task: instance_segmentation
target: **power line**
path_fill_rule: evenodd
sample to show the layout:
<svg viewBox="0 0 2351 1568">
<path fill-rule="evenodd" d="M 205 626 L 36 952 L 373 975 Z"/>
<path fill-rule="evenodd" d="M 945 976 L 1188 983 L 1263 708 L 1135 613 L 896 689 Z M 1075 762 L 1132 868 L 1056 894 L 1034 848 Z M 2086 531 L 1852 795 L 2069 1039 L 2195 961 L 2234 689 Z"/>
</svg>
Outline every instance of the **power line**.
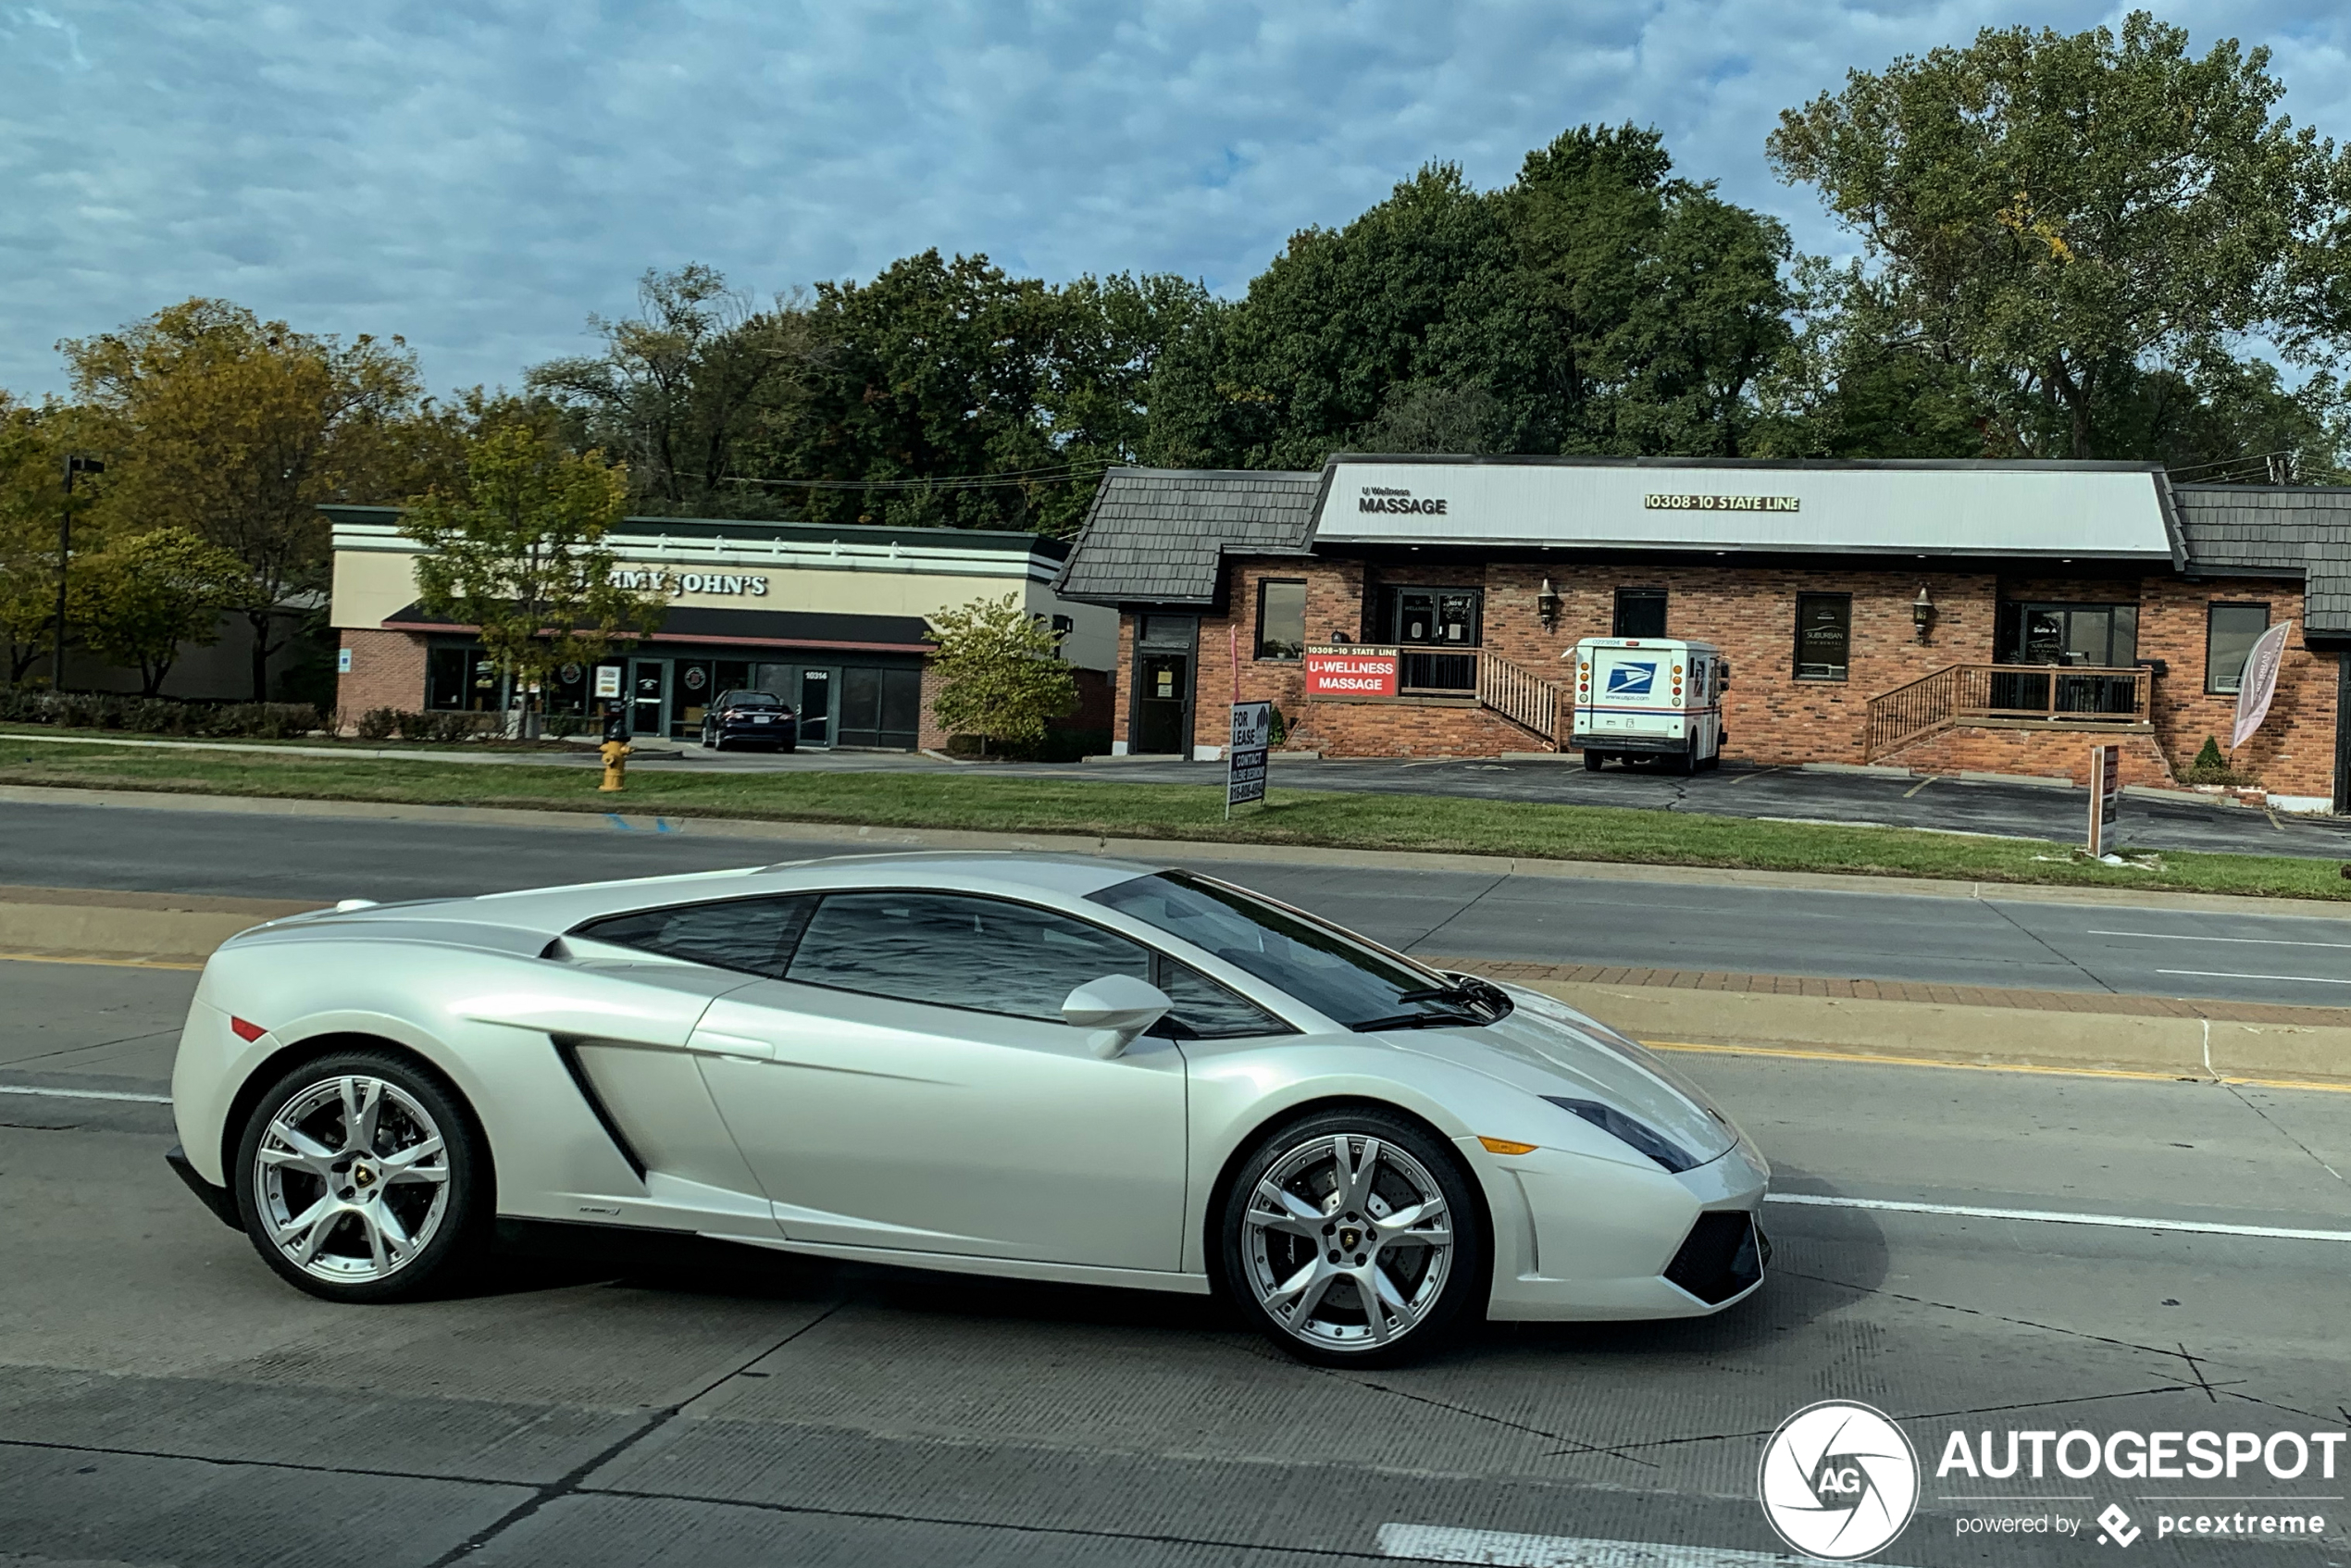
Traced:
<svg viewBox="0 0 2351 1568">
<path fill-rule="evenodd" d="M 842 491 L 907 490 L 945 491 L 1024 487 L 1036 484 L 1049 484 L 1095 477 L 1113 464 L 1110 459 L 1093 462 L 1004 471 L 983 475 L 946 476 L 927 479 L 887 480 L 797 479 L 766 479 L 745 476 L 726 476 L 726 482 L 814 490 Z"/>
</svg>

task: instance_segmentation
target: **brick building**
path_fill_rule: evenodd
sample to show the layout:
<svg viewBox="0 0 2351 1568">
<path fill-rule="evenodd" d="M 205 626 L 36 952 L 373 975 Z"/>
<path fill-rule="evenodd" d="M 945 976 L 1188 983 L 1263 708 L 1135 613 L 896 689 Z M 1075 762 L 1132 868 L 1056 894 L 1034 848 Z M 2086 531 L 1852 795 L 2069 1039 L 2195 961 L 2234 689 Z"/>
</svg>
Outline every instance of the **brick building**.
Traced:
<svg viewBox="0 0 2351 1568">
<path fill-rule="evenodd" d="M 1062 653 L 1077 672 L 1082 708 L 1064 724 L 1096 730 L 1110 724 L 1109 673 L 1115 664 L 1115 619 L 1104 607 L 1064 601 L 1052 590 L 1069 545 L 1037 536 L 966 529 L 840 527 L 748 520 L 628 517 L 607 538 L 622 573 L 665 594 L 670 605 L 653 638 L 618 647 L 599 665 L 616 668 L 637 736 L 695 736 L 710 696 L 731 688 L 774 691 L 801 714 L 801 745 L 907 750 L 947 743 L 932 715 L 927 616 L 976 600 L 1011 595 L 1063 630 Z M 331 619 L 340 641 L 338 705 L 347 720 L 370 709 L 484 711 L 497 703 L 497 679 L 471 628 L 436 621 L 417 603 L 417 545 L 401 534 L 395 507 L 329 506 L 333 553 Z M 566 667 L 542 700 L 548 715 L 586 720 L 597 708 L 595 666 Z"/>
<path fill-rule="evenodd" d="M 1680 637 L 1715 642 L 1730 660 L 1724 754 L 1760 765 L 1825 761 L 2085 778 L 2093 742 L 2120 745 L 2126 783 L 2170 784 L 2210 736 L 2226 748 L 2246 653 L 2270 626 L 2293 622 L 2268 721 L 2229 761 L 2287 809 L 2345 810 L 2351 757 L 2335 718 L 2351 683 L 2351 490 L 2173 485 L 2158 468 L 2135 465 L 1337 456 L 1318 472 L 1113 470 L 1056 584 L 1063 597 L 1119 611 L 1113 750 L 1218 757 L 1230 699 L 1272 700 L 1292 747 L 1336 756 L 1471 756 L 1565 750 L 1573 725 L 1562 657 L 1582 637 Z M 1392 650 L 1400 672 L 1395 695 L 1321 695 L 1307 691 L 1310 647 Z"/>
</svg>

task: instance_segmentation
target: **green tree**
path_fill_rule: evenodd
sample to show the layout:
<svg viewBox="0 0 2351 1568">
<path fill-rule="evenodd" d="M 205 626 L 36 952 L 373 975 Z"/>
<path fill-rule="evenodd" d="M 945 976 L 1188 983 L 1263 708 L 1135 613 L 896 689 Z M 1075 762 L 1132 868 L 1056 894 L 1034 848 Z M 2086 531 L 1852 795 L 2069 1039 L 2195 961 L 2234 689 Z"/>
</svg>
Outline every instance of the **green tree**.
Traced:
<svg viewBox="0 0 2351 1568">
<path fill-rule="evenodd" d="M 113 333 L 62 342 L 77 395 L 95 418 L 109 468 L 105 494 L 124 527 L 184 529 L 233 554 L 244 566 L 232 605 L 251 627 L 254 700 L 267 699 L 267 663 L 329 586 L 329 532 L 319 503 L 384 501 L 399 470 L 400 430 L 417 411 L 418 370 L 404 342 L 361 336 L 346 346 L 335 338 L 299 333 L 226 301 L 191 298 Z"/>
<path fill-rule="evenodd" d="M 72 443 L 66 437 L 71 411 L 56 404 L 25 405 L 0 392 L 0 637 L 6 640 L 8 684 L 22 684 L 34 665 L 51 653 L 56 608 L 58 526 L 63 506 L 62 463 Z M 94 504 L 97 493 L 85 479 L 73 497 L 78 525 Z M 94 542 L 90 529 L 77 525 L 75 542 L 86 550 Z"/>
<path fill-rule="evenodd" d="M 627 477 L 595 452 L 573 454 L 527 419 L 494 425 L 470 443 L 462 489 L 431 491 L 409 503 L 402 531 L 425 548 L 416 570 L 421 604 L 428 613 L 476 628 L 502 675 L 501 706 L 512 713 L 517 691 L 543 683 L 558 665 L 594 662 L 624 628 L 643 635 L 656 628 L 665 605 L 659 598 L 616 584 L 616 557 L 603 541 L 626 510 Z M 526 733 L 536 729 L 534 708 L 520 722 Z"/>
<path fill-rule="evenodd" d="M 1050 719 L 1074 711 L 1078 700 L 1075 675 L 1059 657 L 1058 637 L 1045 621 L 1023 608 L 1014 594 L 998 600 L 979 599 L 929 617 L 940 685 L 932 708 L 940 727 L 951 733 L 972 734 L 1000 747 L 1033 744 L 1043 738 Z"/>
<path fill-rule="evenodd" d="M 2327 361 L 2340 352 L 2351 317 L 2351 156 L 2274 112 L 2284 89 L 2269 72 L 2270 54 L 2226 40 L 2194 58 L 2185 31 L 2138 11 L 2116 33 L 1984 29 L 1971 46 L 1904 57 L 1782 117 L 1767 150 L 1783 179 L 1810 184 L 1861 244 L 1865 263 L 1845 275 L 1846 343 L 1833 374 L 1861 378 L 1827 442 L 1884 420 L 1868 410 L 1913 394 L 1931 402 L 1926 426 L 1951 434 L 1951 399 L 1971 404 L 1979 450 L 2044 456 L 2146 456 L 2163 422 L 2147 418 L 2148 374 L 2170 371 L 2171 391 L 2226 400 L 2244 376 L 2230 351 L 2245 335 L 2270 338 L 2297 362 Z"/>
<path fill-rule="evenodd" d="M 155 697 L 184 645 L 208 646 L 218 640 L 220 613 L 235 603 L 246 583 L 243 561 L 186 529 L 170 528 L 122 538 L 74 563 L 69 584 L 68 620 L 82 644 L 106 660 L 139 670 L 143 696 Z"/>
<path fill-rule="evenodd" d="M 624 320 L 591 316 L 589 328 L 603 341 L 602 354 L 554 360 L 528 371 L 528 387 L 564 411 L 577 444 L 616 452 L 627 463 L 636 504 L 671 515 L 713 509 L 721 494 L 730 514 L 762 504 L 734 484 L 739 447 L 765 422 L 790 418 L 802 400 L 814 352 L 809 311 L 794 300 L 760 310 L 714 268 L 691 263 L 671 271 L 648 270 L 639 282 L 640 313 Z"/>
</svg>

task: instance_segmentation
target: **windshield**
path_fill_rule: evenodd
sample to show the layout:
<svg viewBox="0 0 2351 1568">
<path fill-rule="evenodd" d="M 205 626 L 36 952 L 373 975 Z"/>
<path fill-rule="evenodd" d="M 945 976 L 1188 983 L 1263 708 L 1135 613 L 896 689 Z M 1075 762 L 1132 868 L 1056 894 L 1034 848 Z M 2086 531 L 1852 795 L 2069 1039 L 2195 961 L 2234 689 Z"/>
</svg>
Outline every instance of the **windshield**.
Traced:
<svg viewBox="0 0 2351 1568">
<path fill-rule="evenodd" d="M 1448 977 L 1312 916 L 1214 880 L 1178 871 L 1139 877 L 1094 893 L 1090 899 L 1198 946 L 1350 1028 L 1409 1027 L 1419 1024 L 1484 1025 L 1494 1011 L 1478 994 L 1459 992 Z"/>
</svg>

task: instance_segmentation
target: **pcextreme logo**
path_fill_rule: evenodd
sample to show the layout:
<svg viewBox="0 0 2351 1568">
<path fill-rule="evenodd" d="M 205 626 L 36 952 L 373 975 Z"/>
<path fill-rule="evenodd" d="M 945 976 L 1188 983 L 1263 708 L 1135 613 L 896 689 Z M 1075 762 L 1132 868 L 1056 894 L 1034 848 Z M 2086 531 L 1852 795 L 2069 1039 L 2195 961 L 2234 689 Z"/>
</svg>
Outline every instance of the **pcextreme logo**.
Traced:
<svg viewBox="0 0 2351 1568">
<path fill-rule="evenodd" d="M 1779 1427 L 1767 1443 L 1759 1469 L 1758 1493 L 1768 1520 L 1782 1538 L 1798 1552 L 1831 1561 L 1850 1561 L 1873 1553 L 1897 1537 L 1910 1520 L 1918 1500 L 1921 1466 L 1907 1437 L 1892 1420 L 1872 1407 L 1846 1401 L 1822 1401 L 1800 1410 Z"/>
</svg>

